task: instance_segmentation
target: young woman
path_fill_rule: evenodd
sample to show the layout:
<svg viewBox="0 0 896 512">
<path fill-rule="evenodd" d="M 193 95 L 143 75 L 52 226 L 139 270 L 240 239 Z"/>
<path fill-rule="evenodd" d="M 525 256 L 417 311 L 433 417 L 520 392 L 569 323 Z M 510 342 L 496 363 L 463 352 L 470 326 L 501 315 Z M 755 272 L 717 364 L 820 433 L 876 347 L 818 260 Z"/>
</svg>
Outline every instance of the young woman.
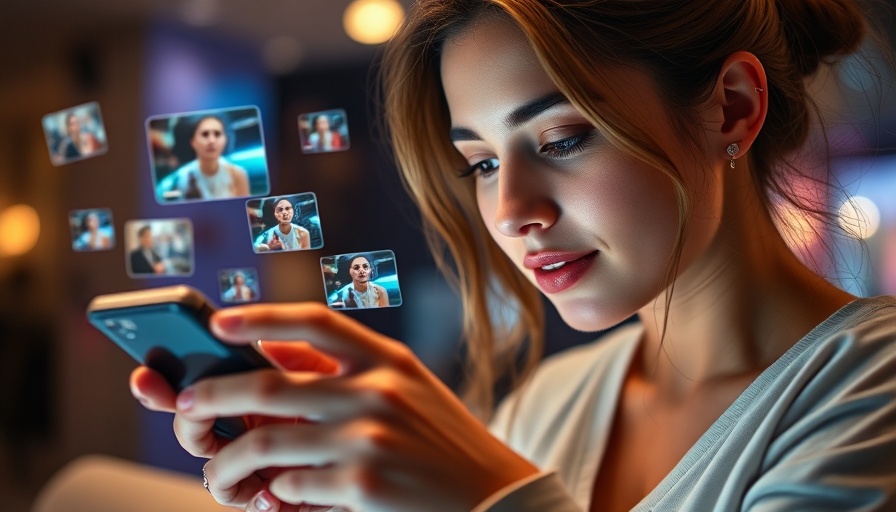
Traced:
<svg viewBox="0 0 896 512">
<path fill-rule="evenodd" d="M 244 168 L 228 161 L 223 155 L 227 147 L 228 140 L 223 120 L 216 116 L 204 116 L 197 120 L 193 127 L 190 144 L 197 158 L 176 171 L 175 189 L 181 192 L 181 199 L 186 200 L 235 198 L 248 196 L 250 192 L 248 174 Z"/>
<path fill-rule="evenodd" d="M 326 114 L 321 114 L 315 117 L 312 124 L 314 131 L 309 134 L 308 141 L 311 151 L 318 152 L 322 152 L 335 151 L 344 149 L 342 137 L 338 131 L 331 129 L 329 116 Z"/>
<path fill-rule="evenodd" d="M 289 198 L 281 198 L 275 197 L 265 202 L 265 206 L 269 205 L 270 211 L 277 224 L 263 232 L 256 238 L 253 245 L 255 252 L 304 250 L 310 248 L 310 231 L 292 222 L 296 219 L 295 207 Z"/>
<path fill-rule="evenodd" d="M 796 259 L 774 223 L 774 200 L 788 200 L 812 213 L 817 208 L 787 187 L 798 168 L 787 159 L 806 142 L 813 105 L 804 82 L 824 60 L 855 51 L 867 29 L 857 5 L 845 0 L 792 0 L 640 1 L 422 0 L 391 44 L 384 64 L 386 111 L 399 167 L 425 218 L 436 258 L 449 248 L 462 294 L 473 379 L 469 403 L 477 413 L 490 410 L 492 384 L 524 345 L 530 370 L 540 357 L 542 319 L 539 292 L 545 294 L 572 328 L 606 331 L 635 313 L 641 322 L 540 363 L 493 416 L 491 432 L 401 345 L 317 304 L 261 305 L 223 311 L 212 320 L 216 334 L 237 344 L 255 340 L 305 340 L 307 344 L 270 344 L 268 352 L 294 371 L 254 373 L 203 381 L 176 396 L 144 367 L 132 375 L 133 392 L 154 409 L 175 410 L 174 429 L 187 451 L 211 459 L 205 467 L 209 491 L 219 502 L 251 510 L 303 510 L 298 504 L 338 505 L 354 511 L 699 511 L 896 510 L 896 300 L 890 297 L 859 299 L 830 284 Z M 251 431 L 228 444 L 210 433 L 214 417 L 249 416 Z M 520 314 L 516 325 L 495 324 L 504 316 L 489 311 L 495 295 Z"/>
<path fill-rule="evenodd" d="M 109 226 L 105 226 L 101 225 L 99 212 L 91 211 L 84 216 L 80 228 L 80 233 L 73 243 L 74 250 L 81 251 L 103 250 L 112 248 L 114 241 L 114 230 Z"/>
<path fill-rule="evenodd" d="M 347 262 L 346 269 L 352 281 L 340 290 L 337 296 L 341 307 L 352 308 L 389 307 L 389 299 L 388 292 L 384 287 L 373 282 L 376 277 L 376 270 L 371 264 L 372 258 L 364 254 L 359 254 L 346 257 Z"/>
</svg>

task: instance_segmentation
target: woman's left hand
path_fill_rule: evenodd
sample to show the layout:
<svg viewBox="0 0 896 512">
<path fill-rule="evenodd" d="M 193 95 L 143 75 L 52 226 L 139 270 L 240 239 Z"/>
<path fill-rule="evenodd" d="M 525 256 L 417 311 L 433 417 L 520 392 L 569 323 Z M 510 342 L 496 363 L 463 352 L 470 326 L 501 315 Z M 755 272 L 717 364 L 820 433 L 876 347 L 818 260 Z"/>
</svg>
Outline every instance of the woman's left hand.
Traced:
<svg viewBox="0 0 896 512">
<path fill-rule="evenodd" d="M 272 504 L 268 510 L 295 510 L 291 504 L 326 504 L 363 512 L 384 511 L 456 510 L 467 511 L 503 487 L 538 472 L 537 468 L 492 436 L 483 424 L 401 343 L 377 333 L 346 316 L 316 303 L 271 305 L 252 305 L 225 309 L 212 317 L 212 329 L 219 338 L 234 343 L 249 343 L 255 340 L 305 341 L 340 362 L 340 371 L 333 375 L 305 372 L 259 371 L 201 380 L 180 394 L 175 421 L 181 443 L 193 454 L 203 456 L 214 417 L 250 416 L 271 418 L 206 456 L 213 456 L 205 468 L 211 494 L 222 504 L 260 510 L 253 504 L 259 495 Z M 284 423 L 283 418 L 298 418 L 295 422 Z"/>
</svg>

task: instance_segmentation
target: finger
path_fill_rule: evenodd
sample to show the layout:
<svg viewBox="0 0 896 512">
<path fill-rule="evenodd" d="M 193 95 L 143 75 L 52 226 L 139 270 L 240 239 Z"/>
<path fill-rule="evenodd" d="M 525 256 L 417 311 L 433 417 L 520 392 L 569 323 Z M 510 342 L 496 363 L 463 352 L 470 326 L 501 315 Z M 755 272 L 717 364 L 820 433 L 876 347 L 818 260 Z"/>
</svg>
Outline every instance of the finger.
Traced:
<svg viewBox="0 0 896 512">
<path fill-rule="evenodd" d="M 351 490 L 349 479 L 345 470 L 333 466 L 321 468 L 299 468 L 285 471 L 273 479 L 269 484 L 269 490 L 272 495 L 283 502 L 292 503 L 331 503 L 335 510 L 343 510 L 347 508 L 354 510 L 361 510 L 357 507 L 352 508 Z"/>
<path fill-rule="evenodd" d="M 246 343 L 252 340 L 307 341 L 316 348 L 349 365 L 347 371 L 372 366 L 383 360 L 407 351 L 403 345 L 376 332 L 345 315 L 332 311 L 323 304 L 310 302 L 293 304 L 260 304 L 234 307 L 219 311 L 211 319 L 212 331 L 223 340 L 238 343 Z"/>
<path fill-rule="evenodd" d="M 315 349 L 309 343 L 296 341 L 290 342 L 264 341 L 258 345 L 266 355 L 273 359 L 283 368 L 288 371 L 318 372 L 331 375 L 339 372 L 340 366 L 338 361 Z"/>
<path fill-rule="evenodd" d="M 212 463 L 214 459 L 212 459 L 203 467 L 203 472 L 208 483 L 207 489 L 217 502 L 223 505 L 242 509 L 246 509 L 261 490 L 264 490 L 267 482 L 255 474 L 250 474 L 243 480 L 236 483 L 235 485 L 225 486 L 220 485 L 218 476 L 215 472 L 216 466 Z"/>
<path fill-rule="evenodd" d="M 356 415 L 365 397 L 345 389 L 350 385 L 344 379 L 311 373 L 297 372 L 284 372 L 270 369 L 204 379 L 192 385 L 178 397 L 178 413 L 185 419 L 197 422 L 206 421 L 219 417 L 258 415 L 283 418 L 302 418 L 313 421 L 332 421 Z"/>
<path fill-rule="evenodd" d="M 269 492 L 265 490 L 262 490 L 255 495 L 249 503 L 245 510 L 248 512 L 278 512 L 281 510 L 280 501 Z"/>
<path fill-rule="evenodd" d="M 175 392 L 167 382 L 161 375 L 145 366 L 139 366 L 131 372 L 129 383 L 132 394 L 147 408 L 151 410 L 169 412 L 174 412 L 175 408 Z"/>
<path fill-rule="evenodd" d="M 329 464 L 348 443 L 344 440 L 340 442 L 342 429 L 331 424 L 302 424 L 298 425 L 272 425 L 256 428 L 241 436 L 220 450 L 216 456 L 206 466 L 212 468 L 216 479 L 215 484 L 221 488 L 230 488 L 266 468 L 276 467 L 321 466 Z M 310 500 L 298 500 L 293 503 Z"/>
<path fill-rule="evenodd" d="M 178 411 L 175 415 L 173 425 L 176 438 L 185 450 L 192 455 L 198 457 L 209 458 L 213 456 L 225 445 L 225 441 L 220 439 L 214 432 L 213 428 L 216 417 L 200 418 L 195 418 L 185 415 L 181 411 L 190 409 L 195 401 L 195 394 L 192 388 L 188 388 L 177 397 L 176 403 Z"/>
</svg>

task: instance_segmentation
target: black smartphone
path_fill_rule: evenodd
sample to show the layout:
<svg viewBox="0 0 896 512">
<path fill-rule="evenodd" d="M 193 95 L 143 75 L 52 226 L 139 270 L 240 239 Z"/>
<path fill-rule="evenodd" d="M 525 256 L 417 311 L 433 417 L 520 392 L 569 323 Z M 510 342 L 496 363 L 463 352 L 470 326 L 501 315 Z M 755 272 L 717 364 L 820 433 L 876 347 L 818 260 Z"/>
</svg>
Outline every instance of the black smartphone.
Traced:
<svg viewBox="0 0 896 512">
<path fill-rule="evenodd" d="M 275 367 L 257 349 L 255 345 L 229 345 L 217 339 L 209 330 L 209 319 L 215 308 L 202 293 L 186 285 L 174 286 L 97 296 L 89 304 L 87 314 L 89 321 L 136 360 L 161 374 L 178 393 L 201 378 Z M 215 423 L 214 430 L 220 436 L 232 439 L 246 431 L 246 424 L 242 418 L 221 418 Z"/>
</svg>

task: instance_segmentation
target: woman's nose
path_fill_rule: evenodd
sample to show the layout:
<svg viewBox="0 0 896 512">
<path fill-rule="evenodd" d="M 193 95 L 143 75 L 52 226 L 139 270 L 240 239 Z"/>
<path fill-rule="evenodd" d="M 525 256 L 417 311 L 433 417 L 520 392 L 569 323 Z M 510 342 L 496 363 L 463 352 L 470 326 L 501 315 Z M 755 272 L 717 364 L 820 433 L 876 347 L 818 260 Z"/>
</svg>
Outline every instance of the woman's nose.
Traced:
<svg viewBox="0 0 896 512">
<path fill-rule="evenodd" d="M 551 193 L 552 188 L 546 179 L 550 178 L 549 169 L 543 169 L 522 159 L 505 159 L 504 159 L 498 172 L 498 202 L 495 214 L 495 227 L 504 235 L 510 237 L 525 237 L 530 231 L 547 229 L 555 224 L 559 216 L 559 208 Z"/>
</svg>

